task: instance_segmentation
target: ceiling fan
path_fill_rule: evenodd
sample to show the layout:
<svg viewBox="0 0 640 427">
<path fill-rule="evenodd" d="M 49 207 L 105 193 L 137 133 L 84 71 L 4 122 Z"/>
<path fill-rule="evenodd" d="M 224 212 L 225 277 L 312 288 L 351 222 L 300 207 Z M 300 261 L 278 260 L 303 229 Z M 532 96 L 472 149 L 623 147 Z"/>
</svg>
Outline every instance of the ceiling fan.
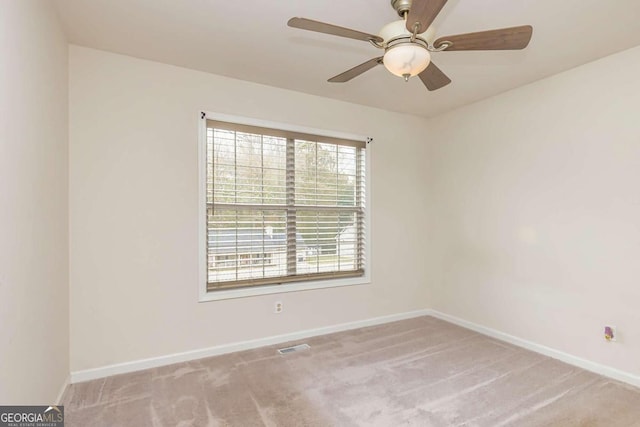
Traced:
<svg viewBox="0 0 640 427">
<path fill-rule="evenodd" d="M 488 50 L 518 50 L 526 48 L 532 37 L 533 28 L 529 25 L 442 37 L 433 41 L 436 31 L 431 25 L 448 0 L 391 0 L 391 4 L 402 19 L 387 24 L 380 31 L 378 36 L 343 27 L 299 17 L 291 18 L 287 23 L 291 27 L 369 42 L 377 48 L 384 50 L 384 55 L 367 61 L 329 79 L 328 82 L 339 83 L 346 82 L 377 66 L 382 64 L 392 73 L 407 80 L 417 74 L 428 90 L 433 91 L 448 85 L 451 81 L 431 60 L 431 52 Z"/>
</svg>

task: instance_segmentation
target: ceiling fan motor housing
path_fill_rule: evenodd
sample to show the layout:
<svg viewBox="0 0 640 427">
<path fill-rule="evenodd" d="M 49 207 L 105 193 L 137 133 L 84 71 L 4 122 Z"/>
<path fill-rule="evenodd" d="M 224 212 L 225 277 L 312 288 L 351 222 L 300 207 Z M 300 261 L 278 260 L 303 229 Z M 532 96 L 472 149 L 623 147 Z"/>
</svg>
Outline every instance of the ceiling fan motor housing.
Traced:
<svg viewBox="0 0 640 427">
<path fill-rule="evenodd" d="M 379 36 L 383 38 L 386 46 L 391 40 L 402 38 L 406 38 L 411 39 L 412 35 L 406 28 L 406 24 L 403 18 L 402 20 L 397 20 L 385 25 L 380 31 Z M 421 39 L 428 44 L 432 43 L 435 37 L 435 28 L 430 27 L 424 32 L 416 35 L 416 39 Z"/>
</svg>

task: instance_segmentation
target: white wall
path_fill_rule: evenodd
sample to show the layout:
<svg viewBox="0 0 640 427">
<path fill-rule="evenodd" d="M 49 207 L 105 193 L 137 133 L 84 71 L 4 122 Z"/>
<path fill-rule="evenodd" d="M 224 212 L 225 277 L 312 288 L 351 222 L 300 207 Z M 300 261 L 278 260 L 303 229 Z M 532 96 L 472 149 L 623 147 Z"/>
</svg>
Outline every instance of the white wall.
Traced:
<svg viewBox="0 0 640 427">
<path fill-rule="evenodd" d="M 425 308 L 428 301 L 423 253 L 427 214 L 426 194 L 421 191 L 427 175 L 424 138 L 427 129 L 423 119 L 393 113 L 94 50 L 70 46 L 70 221 L 71 371 L 76 371 L 251 339 Z M 373 222 L 373 284 L 203 303 L 198 303 L 198 217 L 197 130 L 199 110 L 245 116 L 308 127 L 372 136 Z M 284 314 L 272 314 L 274 301 L 283 300 Z"/>
<path fill-rule="evenodd" d="M 430 178 L 434 220 L 431 238 L 435 309 L 602 364 L 640 375 L 640 105 L 640 48 L 635 48 L 476 104 L 432 120 L 431 159 L 434 165 Z M 620 343 L 606 343 L 602 337 L 605 323 L 619 327 Z"/>
<path fill-rule="evenodd" d="M 0 1 L 0 396 L 0 404 L 39 404 L 54 403 L 69 373 L 68 273 L 67 101 L 67 43 L 61 31 L 51 1 L 21 1 Z"/>
</svg>

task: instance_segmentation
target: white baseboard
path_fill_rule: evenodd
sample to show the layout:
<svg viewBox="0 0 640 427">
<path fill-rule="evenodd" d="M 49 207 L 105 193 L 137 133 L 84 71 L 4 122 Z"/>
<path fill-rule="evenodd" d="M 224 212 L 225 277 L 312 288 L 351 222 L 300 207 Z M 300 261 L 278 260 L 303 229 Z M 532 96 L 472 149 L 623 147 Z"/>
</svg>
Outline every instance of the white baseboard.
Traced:
<svg viewBox="0 0 640 427">
<path fill-rule="evenodd" d="M 214 356 L 292 341 L 338 332 L 397 321 L 431 314 L 431 310 L 420 310 L 373 318 L 335 325 L 274 336 L 227 344 L 151 358 L 138 360 L 96 368 L 71 372 L 70 383 L 76 383 L 131 372 Z"/>
<path fill-rule="evenodd" d="M 640 376 L 636 375 L 594 362 L 539 344 L 517 337 L 459 318 L 433 310 L 429 310 L 430 315 L 437 318 L 494 338 L 532 351 L 561 361 L 604 376 L 613 379 L 638 387 L 640 387 Z"/>
<path fill-rule="evenodd" d="M 70 376 L 67 376 L 59 391 L 56 399 L 55 402 L 56 405 L 62 405 L 62 399 L 65 391 L 68 386 L 69 386 L 70 382 Z"/>
<path fill-rule="evenodd" d="M 217 346 L 117 364 L 91 369 L 72 372 L 70 377 L 61 388 L 57 401 L 60 403 L 64 391 L 69 383 L 75 383 L 177 363 L 246 350 L 338 332 L 429 315 L 491 337 L 564 362 L 601 375 L 635 386 L 640 388 L 640 376 L 594 362 L 487 327 L 453 316 L 430 309 L 424 309 L 415 311 L 373 318 L 313 329 Z"/>
</svg>

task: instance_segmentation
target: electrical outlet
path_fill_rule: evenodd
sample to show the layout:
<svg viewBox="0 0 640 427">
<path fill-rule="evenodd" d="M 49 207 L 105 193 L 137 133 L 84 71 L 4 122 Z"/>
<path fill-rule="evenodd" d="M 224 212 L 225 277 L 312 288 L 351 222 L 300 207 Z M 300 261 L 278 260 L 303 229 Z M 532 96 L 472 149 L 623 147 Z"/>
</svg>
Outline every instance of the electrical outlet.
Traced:
<svg viewBox="0 0 640 427">
<path fill-rule="evenodd" d="M 604 339 L 610 342 L 616 342 L 617 340 L 617 328 L 614 326 L 605 326 L 604 329 Z"/>
<path fill-rule="evenodd" d="M 283 312 L 283 303 L 280 301 L 276 301 L 274 304 L 274 312 L 275 314 L 279 314 Z"/>
</svg>

